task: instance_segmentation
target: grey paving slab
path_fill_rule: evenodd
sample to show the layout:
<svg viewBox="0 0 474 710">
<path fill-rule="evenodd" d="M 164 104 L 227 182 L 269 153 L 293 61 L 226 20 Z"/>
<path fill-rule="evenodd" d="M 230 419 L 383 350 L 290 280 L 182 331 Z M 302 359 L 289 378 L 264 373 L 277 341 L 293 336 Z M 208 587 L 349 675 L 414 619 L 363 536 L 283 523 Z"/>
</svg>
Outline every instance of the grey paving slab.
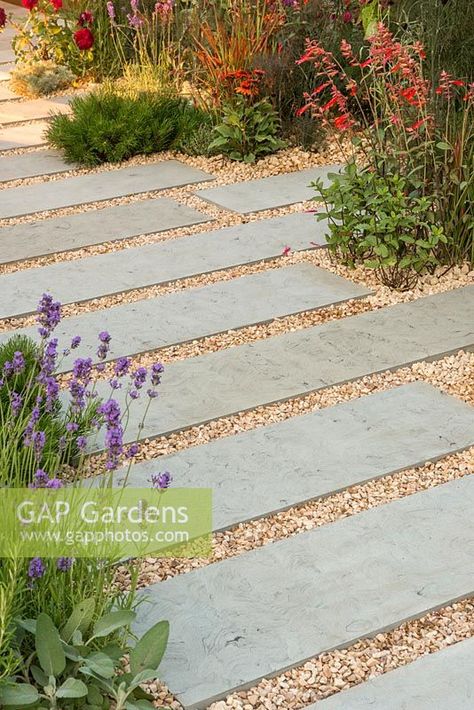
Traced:
<svg viewBox="0 0 474 710">
<path fill-rule="evenodd" d="M 69 96 L 59 96 L 49 99 L 35 99 L 18 102 L 0 103 L 0 124 L 6 124 L 24 121 L 28 121 L 38 119 L 48 118 L 52 112 L 57 113 L 64 113 L 70 111 L 69 104 L 72 98 Z"/>
<path fill-rule="evenodd" d="M 0 64 L 0 82 L 9 80 L 11 75 L 11 71 L 15 68 L 15 64 L 13 63 L 9 63 L 7 64 Z"/>
<path fill-rule="evenodd" d="M 232 227 L 104 255 L 85 258 L 5 275 L 0 280 L 0 318 L 34 312 L 38 301 L 43 291 L 52 291 L 55 297 L 63 303 L 77 302 L 130 289 L 162 283 L 281 255 L 290 237 L 293 251 L 311 248 L 311 241 L 324 243 L 325 226 L 322 222 L 318 223 L 311 214 L 295 214 L 281 218 Z M 19 254 L 12 245 L 10 233 L 7 229 L 0 231 L 0 246 L 3 233 L 7 236 L 4 259 L 11 260 L 13 254 Z M 38 227 L 44 244 L 48 242 L 46 230 L 49 220 L 44 227 Z M 20 245 L 23 254 L 28 250 L 23 229 Z M 102 232 L 95 234 L 91 232 L 90 238 L 102 241 Z M 150 225 L 153 230 L 158 229 L 158 224 Z M 143 202 L 143 210 L 147 209 L 148 202 Z M 36 250 L 32 239 L 31 253 Z M 110 232 L 105 228 L 104 233 L 109 238 Z M 148 220 L 145 212 L 142 220 Z"/>
<path fill-rule="evenodd" d="M 175 160 L 168 160 L 149 164 L 123 168 L 102 173 L 95 173 L 77 176 L 51 182 L 4 190 L 0 194 L 0 218 L 4 218 L 95 202 L 199 182 L 210 180 L 212 176 L 202 171 Z"/>
<path fill-rule="evenodd" d="M 442 393 L 428 383 L 416 382 L 275 424 L 221 439 L 155 460 L 137 463 L 126 476 L 126 469 L 116 472 L 115 486 L 124 482 L 133 487 L 148 487 L 152 472 L 163 469 L 172 472 L 177 487 L 207 487 L 213 489 L 213 522 L 215 531 L 252 519 L 277 512 L 296 504 L 337 492 L 351 486 L 441 457 L 474 444 L 474 408 Z"/>
<path fill-rule="evenodd" d="M 307 169 L 296 172 L 249 181 L 197 191 L 199 197 L 226 209 L 243 214 L 280 207 L 308 200 L 315 196 L 314 190 L 309 186 L 312 181 L 322 177 L 325 183 L 328 172 L 337 172 L 341 166 L 334 165 Z"/>
<path fill-rule="evenodd" d="M 302 710 L 468 710 L 474 707 L 474 638 L 470 638 L 445 649 L 425 656 L 414 662 L 384 674 L 308 707 Z"/>
<path fill-rule="evenodd" d="M 10 63 L 15 61 L 15 54 L 11 48 L 6 48 L 4 49 L 0 49 L 0 63 Z"/>
<path fill-rule="evenodd" d="M 206 222 L 209 218 L 204 214 L 168 198 L 158 198 L 143 202 L 118 205 L 97 210 L 7 227 L 0 229 L 0 264 L 59 252 L 78 249 L 86 246 L 124 239 L 144 234 L 157 233 L 167 230 Z M 50 167 L 52 172 L 59 166 L 60 160 L 51 155 Z M 123 255 L 128 261 L 138 250 Z M 76 269 L 78 262 L 73 263 L 64 271 Z M 33 154 L 23 154 L 22 158 Z M 0 176 L 2 159 L 0 157 Z"/>
<path fill-rule="evenodd" d="M 160 677 L 188 710 L 207 707 L 214 700 L 299 664 L 320 653 L 355 642 L 359 638 L 371 636 L 474 592 L 474 527 L 472 523 L 472 508 L 474 504 L 474 480 L 471 476 L 401 499 L 285 540 L 280 541 L 152 586 L 143 593 L 150 603 L 139 604 L 137 629 L 139 635 L 160 618 L 170 621 L 170 640 L 160 671 Z"/>
<path fill-rule="evenodd" d="M 65 162 L 58 152 L 51 150 L 41 150 L 36 152 L 25 153 L 20 155 L 11 155 L 0 157 L 0 182 L 4 182 L 42 175 L 47 175 L 69 170 L 76 167 Z"/>
<path fill-rule="evenodd" d="M 9 89 L 8 86 L 4 85 L 5 84 L 0 83 L 0 101 L 12 100 L 16 100 L 20 99 L 20 97 Z"/>
<path fill-rule="evenodd" d="M 39 121 L 34 123 L 0 128 L 0 151 L 44 145 L 47 143 L 44 136 L 48 123 L 43 121 Z M 0 215 L 1 218 L 7 215 Z M 0 74 L 0 82 L 1 80 L 1 72 Z"/>
<path fill-rule="evenodd" d="M 127 304 L 70 318 L 63 320 L 55 334 L 60 340 L 62 347 L 68 346 L 72 337 L 79 333 L 82 337 L 85 347 L 81 348 L 81 355 L 95 357 L 98 333 L 105 329 L 112 333 L 112 345 L 109 360 L 128 354 L 138 353 L 192 340 L 225 331 L 321 307 L 349 299 L 364 296 L 370 293 L 367 289 L 327 271 L 308 264 L 300 264 L 250 275 L 236 279 Z M 61 370 L 71 369 L 76 353 L 62 361 Z M 34 337 L 38 329 L 34 327 L 17 331 Z M 0 342 L 8 339 L 11 333 L 0 333 Z"/>
<path fill-rule="evenodd" d="M 474 349 L 474 285 L 335 321 L 329 321 L 325 324 L 173 363 L 167 366 L 160 397 L 153 402 L 141 433 L 142 438 L 156 436 L 204 423 L 217 418 L 303 394 L 374 373 L 407 365 L 416 361 L 433 359 L 463 349 Z M 132 439 L 137 435 L 143 407 L 135 407 L 130 414 L 127 436 Z M 105 387 L 100 392 L 107 397 L 109 389 Z"/>
</svg>

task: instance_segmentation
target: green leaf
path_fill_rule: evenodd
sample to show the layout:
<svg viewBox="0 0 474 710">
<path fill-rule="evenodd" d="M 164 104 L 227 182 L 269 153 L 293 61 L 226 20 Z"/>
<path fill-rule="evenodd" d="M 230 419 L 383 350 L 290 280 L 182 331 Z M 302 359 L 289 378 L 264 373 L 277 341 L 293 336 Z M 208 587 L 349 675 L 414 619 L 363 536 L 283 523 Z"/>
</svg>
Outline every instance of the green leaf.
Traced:
<svg viewBox="0 0 474 710">
<path fill-rule="evenodd" d="M 36 682 L 43 687 L 44 687 L 48 684 L 49 680 L 45 673 L 36 665 L 32 665 L 30 668 L 31 674 Z"/>
<path fill-rule="evenodd" d="M 88 689 L 84 682 L 78 679 L 73 678 L 69 678 L 56 690 L 56 696 L 59 698 L 80 698 L 84 697 L 88 695 Z"/>
<path fill-rule="evenodd" d="M 146 700 L 129 700 L 125 704 L 125 710 L 147 710 L 155 707 L 150 701 Z"/>
<path fill-rule="evenodd" d="M 99 652 L 93 652 L 85 660 L 85 665 L 91 669 L 96 674 L 107 679 L 112 677 L 115 673 L 115 667 L 113 661 L 106 654 Z"/>
<path fill-rule="evenodd" d="M 440 149 L 441 150 L 448 151 L 446 150 L 451 150 L 452 148 L 448 143 L 444 142 L 441 141 L 436 144 L 436 147 Z"/>
<path fill-rule="evenodd" d="M 17 619 L 16 621 L 17 625 L 32 634 L 36 634 L 36 620 L 32 619 Z"/>
<path fill-rule="evenodd" d="M 93 632 L 94 638 L 106 637 L 119 629 L 130 625 L 136 617 L 136 614 L 130 610 L 123 609 L 111 612 L 97 621 L 93 628 Z"/>
<path fill-rule="evenodd" d="M 6 685 L 0 688 L 0 701 L 1 705 L 6 707 L 11 706 L 17 706 L 22 707 L 34 704 L 38 701 L 39 697 L 38 691 L 32 685 L 26 684 L 13 684 L 11 685 Z"/>
<path fill-rule="evenodd" d="M 103 701 L 103 697 L 97 686 L 91 684 L 88 688 L 87 700 L 90 704 L 102 706 Z"/>
<path fill-rule="evenodd" d="M 79 603 L 73 610 L 68 620 L 62 629 L 61 636 L 66 643 L 70 643 L 76 631 L 83 633 L 87 631 L 92 622 L 95 609 L 95 600 L 92 598 L 86 598 Z"/>
<path fill-rule="evenodd" d="M 169 634 L 169 621 L 160 621 L 148 630 L 141 638 L 134 648 L 130 651 L 130 666 L 131 672 L 135 675 L 146 669 L 151 669 L 155 670 L 159 667 L 167 646 Z"/>
<path fill-rule="evenodd" d="M 66 659 L 59 633 L 51 619 L 47 614 L 41 613 L 38 617 L 36 627 L 36 638 L 35 643 L 37 656 L 41 667 L 48 676 L 58 676 L 64 671 L 66 664 Z"/>
</svg>

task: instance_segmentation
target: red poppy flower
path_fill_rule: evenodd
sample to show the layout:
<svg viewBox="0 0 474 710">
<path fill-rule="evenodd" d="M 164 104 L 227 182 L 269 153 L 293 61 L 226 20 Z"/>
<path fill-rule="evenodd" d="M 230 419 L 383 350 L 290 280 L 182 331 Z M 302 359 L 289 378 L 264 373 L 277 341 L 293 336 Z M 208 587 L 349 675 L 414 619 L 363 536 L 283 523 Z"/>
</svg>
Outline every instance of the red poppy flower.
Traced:
<svg viewBox="0 0 474 710">
<path fill-rule="evenodd" d="M 90 29 L 86 28 L 81 28 L 75 32 L 73 36 L 76 46 L 82 51 L 88 50 L 93 46 L 94 42 L 94 37 Z"/>
<path fill-rule="evenodd" d="M 62 8 L 63 4 L 63 0 L 50 0 L 51 3 L 55 10 L 58 11 Z"/>
<path fill-rule="evenodd" d="M 0 28 L 1 28 L 5 27 L 7 19 L 7 16 L 5 11 L 4 8 L 0 7 Z"/>
<path fill-rule="evenodd" d="M 38 4 L 38 0 L 22 0 L 22 5 L 27 9 L 30 11 Z"/>
<path fill-rule="evenodd" d="M 81 27 L 84 27 L 88 25 L 92 25 L 94 20 L 93 14 L 89 11 L 88 12 L 87 10 L 82 12 L 79 16 L 78 23 Z"/>
</svg>

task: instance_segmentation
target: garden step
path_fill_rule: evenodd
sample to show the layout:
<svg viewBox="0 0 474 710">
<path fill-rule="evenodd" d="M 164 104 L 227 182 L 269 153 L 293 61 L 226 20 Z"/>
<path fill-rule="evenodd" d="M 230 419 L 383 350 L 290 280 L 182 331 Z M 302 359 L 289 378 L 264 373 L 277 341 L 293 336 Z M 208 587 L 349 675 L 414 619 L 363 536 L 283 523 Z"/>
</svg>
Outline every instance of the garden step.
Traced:
<svg viewBox="0 0 474 710">
<path fill-rule="evenodd" d="M 205 200 L 216 204 L 220 207 L 243 214 L 281 207 L 309 200 L 315 196 L 314 189 L 310 187 L 310 183 L 321 177 L 327 182 L 327 173 L 336 172 L 343 166 L 337 165 L 321 167 L 317 167 L 295 172 L 243 182 L 197 191 L 197 196 Z"/>
<path fill-rule="evenodd" d="M 51 150 L 40 150 L 42 151 L 26 153 L 19 155 L 11 155 L 0 157 L 0 182 L 7 182 L 7 181 L 52 174 L 75 169 L 75 166 L 65 162 L 58 152 Z"/>
<path fill-rule="evenodd" d="M 133 465 L 126 479 L 131 487 L 148 487 L 152 472 L 171 471 L 177 487 L 204 487 L 213 489 L 213 529 L 220 530 L 248 520 L 271 514 L 312 499 L 332 494 L 354 485 L 430 461 L 474 445 L 474 408 L 439 391 L 427 383 L 417 382 L 374 394 L 305 415 L 184 450 L 172 455 Z M 115 474 L 115 486 L 123 483 L 127 468 Z"/>
<path fill-rule="evenodd" d="M 74 214 L 0 229 L 0 263 L 22 260 L 49 254 L 78 249 L 87 246 L 144 235 L 197 224 L 211 220 L 208 216 L 168 198 L 158 198 L 138 202 Z M 79 261 L 65 265 L 64 271 L 71 270 L 75 274 Z M 123 255 L 128 262 L 134 250 Z M 52 172 L 55 164 L 54 157 L 51 162 Z M 68 293 L 71 286 L 69 280 Z"/>
<path fill-rule="evenodd" d="M 28 186 L 7 189 L 0 192 L 0 219 L 91 203 L 200 182 L 214 179 L 208 173 L 175 160 L 166 160 L 150 164 L 127 167 L 109 171 L 82 175 Z"/>
<path fill-rule="evenodd" d="M 156 437 L 259 406 L 276 402 L 379 372 L 412 364 L 417 361 L 438 358 L 461 349 L 474 349 L 474 285 L 334 321 L 324 324 L 172 363 L 167 366 L 160 397 L 149 409 L 140 438 Z M 131 407 L 126 435 L 130 441 L 137 436 L 143 407 Z M 108 396 L 110 386 L 104 381 L 97 389 L 102 396 Z M 117 396 L 120 401 L 125 395 L 120 389 Z"/>
<path fill-rule="evenodd" d="M 13 100 L 17 99 L 17 100 L 21 98 L 16 94 L 9 89 L 8 86 L 2 85 L 0 82 L 0 101 Z"/>
<path fill-rule="evenodd" d="M 121 251 L 4 275 L 0 281 L 0 318 L 34 312 L 39 298 L 44 291 L 52 291 L 53 295 L 63 303 L 73 303 L 132 289 L 158 284 L 279 256 L 290 238 L 293 250 L 311 248 L 311 242 L 324 243 L 325 225 L 317 222 L 311 214 L 294 214 L 285 217 L 250 223 Z M 7 260 L 11 259 L 12 253 L 25 254 L 27 246 L 24 235 L 19 245 L 23 251 L 13 252 L 11 246 L 6 247 Z M 102 240 L 102 233 L 109 239 L 110 231 L 104 224 L 104 231 L 97 234 L 91 229 L 89 238 Z M 51 222 L 41 222 L 40 233 L 45 244 L 48 240 L 45 230 Z M 142 203 L 143 219 L 147 219 L 147 201 Z M 10 229 L 0 230 L 0 246 L 3 234 L 11 235 Z M 21 225 L 21 235 L 28 234 L 22 229 L 31 225 Z M 93 213 L 83 213 L 84 220 Z M 66 217 L 66 223 L 70 223 L 71 217 Z M 151 229 L 159 231 L 158 224 Z M 98 220 L 102 212 L 97 212 Z M 32 241 L 32 254 L 35 248 Z"/>
<path fill-rule="evenodd" d="M 81 347 L 81 356 L 95 357 L 98 333 L 106 329 L 112 334 L 110 359 L 164 347 L 297 313 L 368 295 L 371 291 L 332 273 L 309 264 L 300 264 L 241 277 L 233 280 L 215 283 L 201 288 L 189 289 L 153 298 L 64 319 L 55 332 L 63 349 L 68 346 L 73 336 L 81 334 L 85 348 Z M 77 354 L 73 352 L 61 362 L 61 371 L 70 369 Z M 35 337 L 38 328 L 32 327 L 16 331 Z M 12 333 L 0 333 L 0 342 L 9 338 Z"/>
<path fill-rule="evenodd" d="M 474 637 L 459 642 L 447 648 L 425 656 L 411 663 L 369 680 L 348 690 L 336 694 L 325 700 L 316 703 L 302 710 L 386 710 L 467 710 L 474 707 Z"/>
<path fill-rule="evenodd" d="M 0 151 L 44 145 L 47 143 L 44 135 L 49 123 L 42 121 L 24 125 L 12 126 L 4 128 L 0 128 Z M 4 216 L 8 215 L 0 215 L 0 219 Z M 1 80 L 1 71 L 0 73 L 0 82 Z"/>
<path fill-rule="evenodd" d="M 13 63 L 10 63 L 6 64 L 1 64 L 0 67 L 0 82 L 9 80 L 11 77 L 11 71 L 15 68 L 15 64 Z"/>
<path fill-rule="evenodd" d="M 240 555 L 151 586 L 139 595 L 150 602 L 139 604 L 136 628 L 139 636 L 161 618 L 170 621 L 170 641 L 160 669 L 160 677 L 188 710 L 202 708 L 233 691 L 254 685 L 262 678 L 276 675 L 324 652 L 381 632 L 474 592 L 474 527 L 471 522 L 474 502 L 474 480 L 471 476 L 436 487 Z"/>
<path fill-rule="evenodd" d="M 15 55 L 14 51 L 10 48 L 5 48 L 7 49 L 0 49 L 0 62 L 1 64 L 6 63 L 10 63 L 15 61 Z"/>
<path fill-rule="evenodd" d="M 70 111 L 69 104 L 73 97 L 69 96 L 58 96 L 50 99 L 36 99 L 19 102 L 3 103 L 0 104 L 0 124 L 6 124 L 24 121 L 47 118 L 50 116 L 51 112 L 59 113 L 66 113 Z"/>
</svg>

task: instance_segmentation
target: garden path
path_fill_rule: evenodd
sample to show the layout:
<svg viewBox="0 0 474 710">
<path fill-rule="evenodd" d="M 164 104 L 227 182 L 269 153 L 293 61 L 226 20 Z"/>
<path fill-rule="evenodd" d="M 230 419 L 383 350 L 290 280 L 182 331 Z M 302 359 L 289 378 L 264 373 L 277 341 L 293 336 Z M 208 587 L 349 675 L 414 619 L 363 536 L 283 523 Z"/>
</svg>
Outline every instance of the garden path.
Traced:
<svg viewBox="0 0 474 710">
<path fill-rule="evenodd" d="M 287 243 L 296 257 L 325 246 L 323 226 L 306 212 L 257 216 L 252 213 L 305 201 L 309 181 L 329 170 L 320 168 L 234 185 L 213 187 L 213 174 L 179 161 L 163 160 L 74 174 L 55 152 L 31 148 L 42 141 L 44 106 L 33 117 L 31 103 L 13 98 L 7 86 L 0 85 L 0 124 L 16 118 L 13 127 L 0 126 L 0 270 L 0 341 L 15 331 L 31 332 L 35 305 L 45 289 L 69 306 L 59 334 L 66 341 L 77 332 L 92 336 L 103 328 L 114 332 L 112 358 L 168 348 L 172 360 L 141 437 L 147 437 L 148 460 L 133 466 L 128 483 L 145 484 L 153 470 L 172 470 L 176 485 L 214 487 L 214 530 L 226 533 L 237 525 L 257 524 L 292 507 L 351 495 L 351 487 L 395 480 L 398 472 L 413 470 L 474 446 L 474 410 L 467 404 L 407 369 L 414 362 L 425 363 L 474 348 L 474 285 L 374 308 L 367 285 L 311 263 L 287 263 Z M 219 561 L 150 585 L 143 592 L 152 602 L 141 606 L 138 625 L 142 631 L 163 616 L 171 620 L 171 637 L 161 676 L 185 708 L 229 707 L 219 700 L 337 647 L 349 646 L 474 593 L 472 508 L 474 503 L 474 479 L 467 477 L 408 490 L 372 509 L 349 509 L 333 518 L 270 542 L 265 535 Z M 468 708 L 474 695 L 471 667 L 474 651 L 471 640 L 310 707 L 351 710 L 369 705 L 380 710 L 420 709 L 420 687 L 429 689 L 432 708 Z M 212 204 L 253 218 L 229 227 L 215 228 Z M 152 441 L 164 436 L 186 436 L 163 457 Z M 287 708 L 302 708 L 314 699 L 308 692 L 289 696 Z M 348 300 L 359 305 L 358 315 L 337 314 L 337 306 Z M 306 327 L 291 324 L 303 311 L 313 319 Z M 5 38 L 0 37 L 0 62 L 10 62 Z M 182 197 L 195 193 L 203 199 L 194 209 Z M 244 412 L 256 415 L 243 425 L 231 425 Z M 201 354 L 185 347 L 209 342 Z M 158 235 L 153 243 L 142 244 L 142 235 Z M 366 383 L 357 391 L 347 389 L 351 381 Z M 216 427 L 217 434 L 207 438 L 205 426 Z M 448 682 L 437 682 L 442 671 Z"/>
</svg>

